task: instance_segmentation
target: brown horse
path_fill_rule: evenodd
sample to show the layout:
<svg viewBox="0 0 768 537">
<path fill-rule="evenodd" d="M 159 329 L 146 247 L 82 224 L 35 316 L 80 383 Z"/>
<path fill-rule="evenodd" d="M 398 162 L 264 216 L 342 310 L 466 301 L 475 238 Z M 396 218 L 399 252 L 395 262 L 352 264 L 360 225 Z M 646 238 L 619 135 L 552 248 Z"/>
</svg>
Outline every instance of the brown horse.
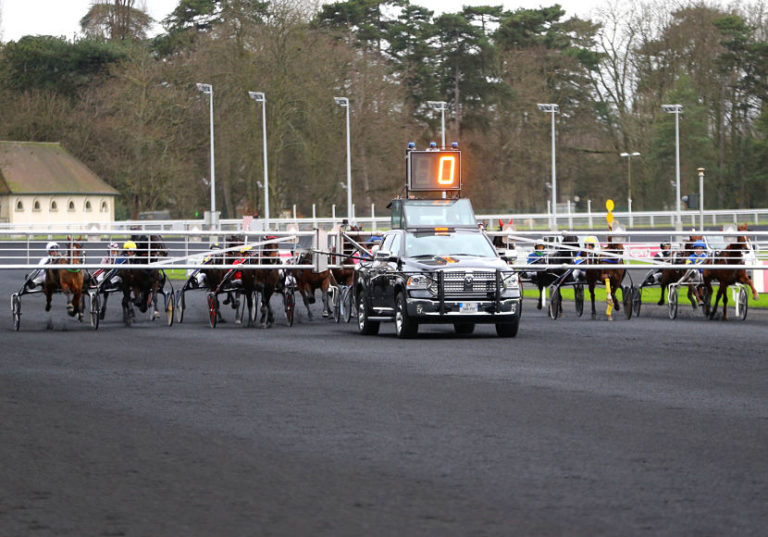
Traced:
<svg viewBox="0 0 768 537">
<path fill-rule="evenodd" d="M 273 269 L 261 269 L 252 271 L 254 274 L 254 280 L 261 291 L 261 314 L 260 323 L 266 327 L 270 327 L 274 321 L 274 316 L 270 304 L 271 298 L 280 283 L 280 270 L 277 268 Z M 270 243 L 262 246 L 259 258 L 259 264 L 276 265 L 280 264 L 279 253 L 279 248 L 277 243 Z M 277 237 L 269 236 L 265 240 L 275 239 Z"/>
<path fill-rule="evenodd" d="M 684 267 L 688 258 L 694 251 L 693 245 L 696 241 L 703 240 L 703 235 L 690 235 L 682 250 L 678 250 L 672 253 L 669 259 L 672 264 L 681 265 L 680 269 L 672 268 L 668 268 L 662 269 L 659 283 L 661 291 L 661 295 L 657 305 L 664 305 L 669 284 L 679 281 L 685 274 L 688 267 Z M 687 295 L 693 307 L 696 308 L 696 302 L 693 288 L 689 286 Z"/>
<path fill-rule="evenodd" d="M 320 272 L 315 272 L 311 269 L 294 269 L 293 272 L 296 282 L 296 288 L 300 293 L 307 309 L 309 319 L 312 320 L 312 314 L 309 306 L 315 302 L 315 290 L 320 289 L 322 294 L 323 306 L 322 316 L 327 318 L 330 314 L 330 309 L 328 303 L 328 290 L 330 283 L 330 268 Z M 297 264 L 312 264 L 312 254 L 308 252 L 300 255 L 297 260 Z"/>
<path fill-rule="evenodd" d="M 738 282 L 750 287 L 754 300 L 758 300 L 759 295 L 745 269 L 726 269 L 708 268 L 703 270 L 704 287 L 708 292 L 707 296 L 711 296 L 712 292 L 711 281 L 716 280 L 720 283 L 714 305 L 711 309 L 709 319 L 715 318 L 719 301 L 722 295 L 723 305 L 723 311 L 722 320 L 727 320 L 727 288 Z M 749 240 L 745 235 L 737 237 L 736 242 L 730 244 L 723 250 L 717 253 L 714 259 L 709 259 L 707 264 L 715 265 L 734 265 L 743 264 L 743 253 L 750 251 Z M 746 231 L 746 225 L 739 227 L 739 231 Z"/>
<path fill-rule="evenodd" d="M 588 285 L 591 298 L 591 315 L 592 319 L 596 319 L 595 293 L 594 290 L 598 282 L 603 283 L 608 279 L 610 283 L 610 294 L 615 310 L 620 312 L 620 303 L 616 296 L 616 289 L 620 288 L 626 272 L 625 268 L 617 268 L 615 269 L 585 269 L 585 277 Z M 621 259 L 611 256 L 591 255 L 585 264 L 598 264 L 621 263 Z M 623 245 L 617 243 L 609 242 L 604 249 L 605 253 L 620 255 L 623 253 Z M 612 321 L 612 316 L 609 312 L 608 317 Z"/>
<path fill-rule="evenodd" d="M 82 320 L 83 313 L 82 306 L 82 291 L 85 280 L 85 271 L 81 269 L 52 269 L 46 269 L 46 277 L 43 289 L 46 297 L 45 311 L 50 311 L 52 295 L 55 290 L 60 289 L 67 298 L 67 311 L 70 316 L 77 316 L 78 320 Z M 63 264 L 74 265 L 83 264 L 84 255 L 80 237 L 74 239 L 68 235 L 67 240 L 69 245 L 64 254 L 56 260 L 54 264 Z"/>
</svg>

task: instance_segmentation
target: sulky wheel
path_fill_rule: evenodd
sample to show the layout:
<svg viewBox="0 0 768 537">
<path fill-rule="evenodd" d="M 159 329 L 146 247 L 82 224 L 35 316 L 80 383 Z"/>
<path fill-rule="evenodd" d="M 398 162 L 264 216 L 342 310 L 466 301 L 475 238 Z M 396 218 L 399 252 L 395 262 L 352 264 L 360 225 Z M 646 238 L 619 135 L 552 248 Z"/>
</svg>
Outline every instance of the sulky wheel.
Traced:
<svg viewBox="0 0 768 537">
<path fill-rule="evenodd" d="M 12 317 L 14 329 L 16 331 L 20 330 L 21 308 L 21 300 L 18 294 L 14 293 L 11 298 L 12 306 Z"/>
<path fill-rule="evenodd" d="M 633 304 L 634 286 L 626 286 L 622 288 L 622 303 L 627 320 L 631 319 L 633 312 Z"/>
<path fill-rule="evenodd" d="M 184 318 L 185 308 L 186 304 L 185 303 L 185 291 L 182 289 L 177 292 L 176 305 L 176 310 L 175 315 L 177 319 L 176 319 L 178 323 L 182 323 Z"/>
<path fill-rule="evenodd" d="M 333 320 L 337 323 L 339 323 L 341 319 L 341 298 L 340 287 L 334 286 L 331 294 L 332 306 L 332 314 Z"/>
<path fill-rule="evenodd" d="M 678 310 L 678 297 L 677 288 L 670 286 L 668 289 L 668 300 L 669 318 L 673 320 L 676 319 Z"/>
<path fill-rule="evenodd" d="M 550 288 L 550 297 L 548 311 L 550 319 L 556 320 L 560 313 L 562 296 L 561 298 L 560 288 L 552 286 Z"/>
<path fill-rule="evenodd" d="M 748 295 L 745 287 L 741 287 L 738 294 L 737 299 L 737 318 L 743 321 L 746 319 L 748 310 Z"/>
<path fill-rule="evenodd" d="M 634 288 L 632 298 L 632 306 L 633 312 L 636 317 L 640 315 L 641 308 L 642 304 L 642 287 L 637 287 L 639 288 Z"/>
<path fill-rule="evenodd" d="M 248 313 L 248 326 L 255 326 L 256 321 L 260 307 L 260 296 L 258 291 L 254 290 L 251 294 L 251 302 L 252 306 Z"/>
<path fill-rule="evenodd" d="M 576 312 L 579 317 L 581 317 L 583 313 L 584 305 L 584 288 L 583 284 L 576 284 L 574 287 L 574 297 Z"/>
<path fill-rule="evenodd" d="M 101 316 L 101 303 L 100 296 L 97 290 L 93 292 L 89 293 L 90 299 L 90 307 L 89 311 L 90 319 L 90 325 L 94 330 L 98 330 L 100 322 Z"/>
<path fill-rule="evenodd" d="M 175 315 L 176 306 L 175 293 L 171 291 L 165 295 L 165 304 L 166 318 L 167 326 L 171 327 L 174 321 Z"/>
<path fill-rule="evenodd" d="M 215 293 L 209 292 L 207 295 L 207 301 L 209 313 L 209 323 L 211 327 L 215 329 L 218 315 L 218 303 L 217 298 Z"/>
<path fill-rule="evenodd" d="M 350 322 L 352 314 L 352 290 L 350 286 L 342 286 L 340 305 L 341 312 L 341 316 L 346 323 Z"/>
</svg>

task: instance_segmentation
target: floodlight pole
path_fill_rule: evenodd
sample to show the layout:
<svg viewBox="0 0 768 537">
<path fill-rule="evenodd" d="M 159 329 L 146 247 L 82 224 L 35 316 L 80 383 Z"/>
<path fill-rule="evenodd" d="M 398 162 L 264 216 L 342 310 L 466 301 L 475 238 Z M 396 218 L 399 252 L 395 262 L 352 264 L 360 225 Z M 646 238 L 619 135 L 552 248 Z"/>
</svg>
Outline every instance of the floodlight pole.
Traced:
<svg viewBox="0 0 768 537">
<path fill-rule="evenodd" d="M 551 149 L 552 171 L 552 182 L 551 187 L 552 193 L 551 210 L 552 220 L 551 225 L 553 230 L 557 230 L 557 220 L 556 201 L 557 197 L 556 184 L 556 149 L 555 126 L 555 116 L 559 111 L 559 105 L 551 103 L 547 104 L 538 103 L 537 107 L 543 112 L 552 114 L 551 119 Z"/>
<path fill-rule="evenodd" d="M 628 168 L 627 175 L 627 182 L 628 188 L 627 192 L 628 200 L 631 206 L 632 195 L 631 184 L 631 159 L 634 157 L 639 157 L 641 154 L 638 152 L 634 152 L 630 153 L 628 152 L 619 153 L 621 158 L 627 158 L 627 163 Z"/>
<path fill-rule="evenodd" d="M 266 103 L 265 94 L 261 92 L 248 91 L 248 95 L 256 102 L 262 102 L 262 116 L 263 138 L 263 156 L 264 178 L 264 219 L 265 229 L 269 229 L 270 212 L 269 207 L 269 185 L 268 166 L 267 143 L 266 116 Z"/>
<path fill-rule="evenodd" d="M 350 124 L 349 101 L 348 97 L 333 97 L 336 104 L 345 108 L 346 110 L 346 138 L 347 168 L 347 206 L 348 212 L 347 221 L 351 224 L 353 220 L 352 197 L 351 172 L 351 162 L 350 139 Z"/>
<path fill-rule="evenodd" d="M 445 138 L 445 111 L 447 106 L 447 102 L 443 101 L 427 101 L 428 106 L 437 111 L 441 111 L 441 149 L 445 149 L 446 145 Z"/>
<path fill-rule="evenodd" d="M 210 110 L 210 173 L 211 185 L 210 189 L 211 217 L 211 223 L 213 224 L 215 217 L 215 209 L 216 205 L 215 194 L 215 167 L 214 144 L 214 127 L 213 104 L 213 88 L 211 84 L 197 83 L 198 90 L 205 94 L 209 94 Z"/>
<path fill-rule="evenodd" d="M 670 105 L 662 105 L 662 109 L 667 113 L 671 113 L 675 115 L 675 128 L 676 150 L 676 207 L 677 225 L 679 229 L 682 225 L 681 206 L 680 166 L 680 153 L 679 130 L 679 116 L 682 112 L 684 106 L 680 104 L 674 104 Z"/>
</svg>

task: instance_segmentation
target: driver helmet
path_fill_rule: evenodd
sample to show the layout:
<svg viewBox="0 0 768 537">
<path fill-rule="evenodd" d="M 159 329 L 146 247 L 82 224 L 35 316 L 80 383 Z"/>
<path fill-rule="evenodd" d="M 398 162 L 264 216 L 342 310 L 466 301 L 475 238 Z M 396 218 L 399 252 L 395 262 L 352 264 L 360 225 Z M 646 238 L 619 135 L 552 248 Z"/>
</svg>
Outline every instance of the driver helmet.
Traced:
<svg viewBox="0 0 768 537">
<path fill-rule="evenodd" d="M 586 247 L 590 245 L 594 248 L 598 247 L 598 242 L 596 237 L 592 236 L 589 236 L 584 239 L 584 243 L 585 247 Z"/>
<path fill-rule="evenodd" d="M 242 254 L 246 254 L 250 253 L 253 249 L 253 247 L 249 245 L 247 245 L 240 248 L 240 253 Z"/>
<path fill-rule="evenodd" d="M 662 242 L 661 244 L 660 242 L 660 247 L 662 250 L 665 249 L 665 245 L 667 248 L 671 248 L 671 243 L 667 242 Z"/>
<path fill-rule="evenodd" d="M 120 249 L 119 245 L 117 242 L 113 241 L 114 242 L 110 242 L 108 246 L 109 251 L 115 251 Z"/>
<path fill-rule="evenodd" d="M 696 240 L 698 241 L 694 242 L 693 247 L 694 249 L 699 248 L 706 249 L 706 245 L 704 241 L 700 240 Z"/>
<path fill-rule="evenodd" d="M 133 241 L 125 241 L 123 245 L 123 249 L 127 253 L 131 253 L 135 254 L 136 249 L 137 251 L 137 246 L 135 242 Z"/>
<path fill-rule="evenodd" d="M 221 250 L 221 247 L 219 243 L 217 242 L 216 242 L 212 244 L 210 248 L 212 250 Z"/>
<path fill-rule="evenodd" d="M 534 249 L 537 250 L 546 248 L 546 244 L 541 240 L 536 240 L 534 243 Z"/>
<path fill-rule="evenodd" d="M 48 253 L 53 253 L 58 254 L 58 250 L 61 248 L 57 242 L 49 242 L 46 246 L 46 251 L 50 252 Z"/>
</svg>

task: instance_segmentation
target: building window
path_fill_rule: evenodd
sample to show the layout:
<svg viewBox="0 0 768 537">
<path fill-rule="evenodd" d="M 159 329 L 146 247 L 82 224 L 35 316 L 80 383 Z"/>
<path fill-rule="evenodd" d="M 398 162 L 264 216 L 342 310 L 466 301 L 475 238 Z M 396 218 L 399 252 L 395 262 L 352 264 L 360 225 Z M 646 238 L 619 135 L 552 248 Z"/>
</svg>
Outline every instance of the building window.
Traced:
<svg viewBox="0 0 768 537">
<path fill-rule="evenodd" d="M 74 201 L 70 200 L 68 206 L 68 211 L 70 212 L 74 212 L 75 210 L 75 206 Z"/>
<path fill-rule="evenodd" d="M 58 210 L 57 202 L 54 200 L 51 201 L 50 210 L 52 212 L 57 212 Z"/>
<path fill-rule="evenodd" d="M 41 206 L 39 200 L 34 200 L 33 209 L 33 211 L 39 212 L 41 210 Z"/>
<path fill-rule="evenodd" d="M 100 211 L 103 213 L 107 213 L 109 209 L 106 201 L 102 201 Z"/>
<path fill-rule="evenodd" d="M 24 210 L 24 208 L 22 200 L 17 200 L 16 207 L 16 211 L 19 212 L 23 212 Z"/>
<path fill-rule="evenodd" d="M 85 204 L 85 212 L 91 212 L 92 210 L 91 202 L 90 201 L 86 201 Z"/>
</svg>

